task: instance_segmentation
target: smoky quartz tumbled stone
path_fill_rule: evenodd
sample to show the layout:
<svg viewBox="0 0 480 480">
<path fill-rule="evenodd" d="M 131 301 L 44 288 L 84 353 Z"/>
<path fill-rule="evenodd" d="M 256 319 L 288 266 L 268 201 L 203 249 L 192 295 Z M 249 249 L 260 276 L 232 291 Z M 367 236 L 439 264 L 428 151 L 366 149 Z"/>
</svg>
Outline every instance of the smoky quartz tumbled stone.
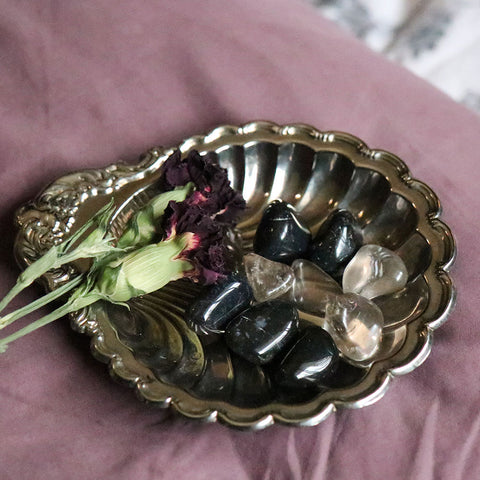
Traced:
<svg viewBox="0 0 480 480">
<path fill-rule="evenodd" d="M 328 381 L 335 372 L 339 358 L 339 352 L 331 336 L 323 329 L 317 326 L 310 326 L 303 331 L 297 340 L 283 358 L 275 373 L 275 380 L 280 386 L 288 388 L 307 388 L 311 387 L 320 388 L 327 386 Z"/>
<path fill-rule="evenodd" d="M 292 288 L 294 281 L 294 272 L 291 267 L 282 263 L 269 260 L 259 255 L 250 253 L 244 256 L 245 273 L 253 292 L 255 299 L 259 302 L 275 299 L 282 296 Z"/>
<path fill-rule="evenodd" d="M 326 305 L 337 296 L 343 293 L 339 284 L 329 275 L 314 263 L 304 259 L 298 259 L 293 262 L 291 267 L 294 272 L 294 280 L 290 295 L 298 309 L 315 315 L 323 317 L 325 312 Z"/>
<path fill-rule="evenodd" d="M 278 300 L 274 300 L 258 304 L 244 311 L 228 324 L 225 334 L 225 340 L 229 348 L 238 355 L 254 364 L 261 365 L 270 362 L 287 344 L 297 332 L 298 322 L 298 311 L 292 304 Z"/>
<path fill-rule="evenodd" d="M 296 213 L 293 207 L 282 201 L 276 200 L 269 205 L 265 210 L 258 226 L 254 240 L 253 248 L 255 253 L 264 257 L 270 260 L 290 264 L 292 261 L 305 255 L 311 240 L 311 233 L 307 226 L 306 227 Z"/>
<path fill-rule="evenodd" d="M 229 276 L 206 290 L 191 304 L 186 313 L 186 320 L 190 327 L 196 331 L 206 333 L 219 332 L 223 331 L 228 322 L 248 307 L 253 299 L 253 292 L 245 276 L 237 274 Z"/>
</svg>

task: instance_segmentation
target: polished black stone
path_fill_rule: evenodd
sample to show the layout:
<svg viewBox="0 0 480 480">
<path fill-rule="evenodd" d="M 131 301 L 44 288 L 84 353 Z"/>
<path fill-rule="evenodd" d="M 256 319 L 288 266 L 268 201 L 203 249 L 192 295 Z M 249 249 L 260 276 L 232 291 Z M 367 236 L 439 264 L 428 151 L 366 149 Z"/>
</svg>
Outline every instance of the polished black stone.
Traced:
<svg viewBox="0 0 480 480">
<path fill-rule="evenodd" d="M 355 254 L 362 244 L 362 237 L 359 232 L 359 227 L 354 217 L 347 211 L 337 211 L 330 216 L 322 225 L 309 246 L 307 258 L 335 278 L 341 276 L 346 265 Z"/>
<path fill-rule="evenodd" d="M 282 201 L 273 201 L 265 210 L 256 232 L 253 246 L 254 252 L 268 259 L 289 264 L 294 260 L 298 258 L 304 257 L 311 240 L 311 232 L 300 220 L 293 207 Z"/>
<path fill-rule="evenodd" d="M 225 333 L 225 340 L 230 349 L 245 359 L 255 364 L 260 365 L 270 362 L 285 346 L 297 332 L 298 322 L 298 311 L 292 304 L 278 300 L 275 300 L 258 304 L 244 311 L 229 324 Z"/>
<path fill-rule="evenodd" d="M 246 407 L 256 407 L 264 405 L 270 401 L 272 397 L 271 382 L 269 377 L 265 371 L 261 366 L 255 365 L 247 361 L 232 352 L 231 357 L 233 367 L 234 379 L 234 385 L 231 400 L 235 405 Z"/>
<path fill-rule="evenodd" d="M 278 384 L 287 388 L 308 388 L 312 387 L 321 388 L 326 386 L 329 378 L 334 374 L 338 364 L 339 356 L 338 350 L 332 338 L 326 331 L 319 327 L 315 326 L 311 326 L 302 331 L 298 339 L 284 356 L 275 372 L 275 379 Z"/>
<path fill-rule="evenodd" d="M 247 308 L 253 298 L 253 293 L 245 277 L 238 275 L 232 275 L 208 288 L 191 304 L 186 313 L 186 320 L 190 327 L 199 332 L 207 333 L 223 331 L 228 322 L 241 312 Z"/>
<path fill-rule="evenodd" d="M 244 272 L 243 262 L 243 258 L 244 254 L 241 234 L 238 230 L 229 228 L 225 229 L 223 242 L 228 252 L 226 256 L 224 257 L 226 270 L 230 272 L 234 272 L 241 274 L 240 272 Z"/>
</svg>

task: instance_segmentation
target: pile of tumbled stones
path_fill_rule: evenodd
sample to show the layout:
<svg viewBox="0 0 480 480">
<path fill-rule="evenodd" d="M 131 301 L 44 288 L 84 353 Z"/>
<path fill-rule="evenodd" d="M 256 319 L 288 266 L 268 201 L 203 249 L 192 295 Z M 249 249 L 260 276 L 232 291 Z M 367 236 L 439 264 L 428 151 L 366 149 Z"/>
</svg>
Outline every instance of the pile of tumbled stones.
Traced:
<svg viewBox="0 0 480 480">
<path fill-rule="evenodd" d="M 274 201 L 265 210 L 256 232 L 253 247 L 254 252 L 243 256 L 243 268 L 209 289 L 190 306 L 186 317 L 193 328 L 206 334 L 224 334 L 225 342 L 230 350 L 252 364 L 269 367 L 277 384 L 287 388 L 309 387 L 324 388 L 335 374 L 340 357 L 354 365 L 364 365 L 374 360 L 382 340 L 383 314 L 371 299 L 399 291 L 405 287 L 408 275 L 405 264 L 396 253 L 377 245 L 364 245 L 360 229 L 356 220 L 347 210 L 334 211 L 324 222 L 314 237 L 291 205 L 281 201 Z M 304 326 L 299 323 L 299 310 L 319 320 Z"/>
</svg>

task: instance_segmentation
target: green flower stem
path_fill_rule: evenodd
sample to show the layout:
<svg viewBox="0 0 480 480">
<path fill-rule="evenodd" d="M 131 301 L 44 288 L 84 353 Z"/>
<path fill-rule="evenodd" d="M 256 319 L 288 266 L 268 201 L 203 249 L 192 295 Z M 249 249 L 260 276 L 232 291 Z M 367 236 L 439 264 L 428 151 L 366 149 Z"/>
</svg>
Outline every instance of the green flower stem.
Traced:
<svg viewBox="0 0 480 480">
<path fill-rule="evenodd" d="M 189 247 L 193 234 L 186 233 L 182 235 L 174 236 L 169 240 L 146 246 L 122 256 L 95 271 L 91 271 L 84 282 L 76 289 L 66 303 L 51 313 L 35 321 L 14 333 L 0 340 L 0 352 L 4 352 L 8 344 L 35 330 L 64 316 L 101 300 L 124 305 L 130 299 L 141 295 L 151 293 L 161 288 L 171 281 L 179 279 L 194 268 L 190 262 L 181 258 L 182 252 Z M 71 282 L 29 305 L 18 310 L 0 320 L 5 326 L 37 309 L 72 288 Z"/>
<path fill-rule="evenodd" d="M 63 316 L 92 304 L 101 299 L 114 303 L 123 304 L 134 297 L 156 291 L 172 281 L 183 277 L 193 266 L 190 262 L 181 258 L 182 253 L 192 240 L 192 234 L 175 235 L 167 241 L 152 244 L 156 231 L 155 226 L 170 201 L 182 202 L 192 192 L 194 185 L 190 183 L 183 187 L 160 194 L 154 198 L 130 220 L 124 233 L 114 247 L 114 237 L 106 234 L 113 210 L 113 201 L 101 210 L 64 243 L 53 247 L 42 257 L 28 267 L 19 277 L 16 284 L 0 303 L 0 311 L 20 292 L 48 271 L 81 258 L 93 258 L 94 262 L 86 277 L 80 276 L 28 305 L 0 318 L 0 329 L 29 314 L 76 288 L 67 302 L 49 314 L 35 321 L 14 333 L 0 340 L 0 352 L 5 350 L 9 343 Z M 83 240 L 78 242 L 94 224 L 96 228 Z"/>
<path fill-rule="evenodd" d="M 113 210 L 112 202 L 110 202 L 67 240 L 62 244 L 52 246 L 45 254 L 26 268 L 18 277 L 15 285 L 5 296 L 0 302 L 0 313 L 10 303 L 13 298 L 48 271 L 82 258 L 94 258 L 115 251 L 119 251 L 119 248 L 113 246 L 113 237 L 106 235 L 107 226 Z M 70 251 L 72 247 L 85 233 L 89 229 L 96 224 L 97 226 L 77 247 Z"/>
<path fill-rule="evenodd" d="M 58 308 L 49 314 L 33 322 L 25 327 L 2 339 L 0 339 L 0 354 L 6 351 L 8 344 L 60 318 L 72 312 L 77 311 L 90 305 L 98 301 L 101 298 L 93 293 L 82 297 L 72 298 L 64 305 Z"/>
<path fill-rule="evenodd" d="M 13 298 L 30 285 L 37 278 L 37 272 L 41 272 L 38 276 L 40 276 L 51 268 L 50 265 L 53 264 L 58 255 L 58 250 L 57 246 L 54 246 L 43 256 L 38 260 L 27 267 L 25 271 L 18 277 L 15 285 L 5 296 L 0 302 L 0 313 L 10 303 Z"/>
<path fill-rule="evenodd" d="M 99 262 L 103 259 L 112 258 L 118 253 L 134 247 L 140 247 L 151 243 L 155 234 L 155 224 L 162 215 L 170 201 L 182 202 L 193 190 L 194 186 L 191 182 L 183 187 L 178 187 L 174 190 L 157 195 L 142 209 L 133 216 L 115 248 L 114 244 L 115 238 L 106 232 L 114 209 L 113 200 L 103 208 L 67 240 L 61 244 L 52 246 L 47 253 L 27 267 L 19 276 L 14 286 L 0 302 L 0 312 L 22 291 L 43 275 L 49 271 L 83 258 L 93 258 Z M 74 249 L 73 247 L 94 224 L 98 226 L 82 241 Z"/>
<path fill-rule="evenodd" d="M 27 305 L 16 310 L 3 317 L 0 317 L 0 329 L 4 328 L 12 323 L 16 320 L 25 316 L 55 300 L 77 287 L 83 282 L 85 276 L 81 275 L 43 296 Z"/>
</svg>

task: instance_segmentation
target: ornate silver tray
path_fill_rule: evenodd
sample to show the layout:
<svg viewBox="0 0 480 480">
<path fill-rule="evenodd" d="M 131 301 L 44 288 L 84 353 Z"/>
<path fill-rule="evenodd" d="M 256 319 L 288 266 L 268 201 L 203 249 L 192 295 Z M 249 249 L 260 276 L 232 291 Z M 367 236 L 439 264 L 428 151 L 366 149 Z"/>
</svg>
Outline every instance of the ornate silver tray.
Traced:
<svg viewBox="0 0 480 480">
<path fill-rule="evenodd" d="M 142 400 L 173 408 L 187 417 L 221 422 L 235 427 L 260 429 L 276 423 L 307 425 L 318 424 L 340 407 L 359 408 L 380 400 L 394 377 L 410 372 L 425 360 L 432 346 L 433 331 L 445 321 L 454 304 L 454 288 L 447 272 L 455 257 L 455 244 L 449 228 L 439 220 L 440 205 L 436 195 L 426 184 L 412 178 L 407 167 L 398 157 L 385 151 L 369 149 L 362 141 L 349 134 L 337 132 L 321 132 L 307 125 L 280 126 L 266 122 L 256 122 L 241 126 L 220 126 L 206 135 L 190 137 L 177 147 L 184 153 L 196 148 L 200 153 L 214 152 L 221 166 L 227 169 L 234 188 L 242 192 L 249 206 L 239 226 L 245 251 L 250 251 L 256 226 L 266 205 L 278 197 L 294 205 L 314 232 L 333 209 L 348 209 L 361 223 L 365 242 L 379 244 L 397 252 L 407 264 L 409 283 L 400 293 L 380 298 L 386 325 L 380 351 L 372 362 L 354 367 L 344 363 L 338 383 L 316 394 L 285 395 L 274 392 L 262 393 L 265 377 L 260 378 L 229 356 L 222 344 L 197 335 L 187 327 L 184 320 L 185 310 L 201 288 L 188 281 L 172 282 L 161 290 L 131 302 L 131 310 L 100 303 L 70 316 L 73 328 L 92 337 L 91 346 L 94 356 L 108 364 L 112 376 L 128 383 Z M 113 196 L 117 208 L 111 228 L 116 235 L 120 232 L 133 212 L 155 195 L 163 162 L 175 148 L 153 148 L 134 166 L 117 164 L 101 169 L 73 173 L 55 181 L 34 201 L 18 210 L 16 220 L 19 228 L 15 252 L 20 265 L 25 266 L 55 243 L 62 242 Z M 57 288 L 77 270 L 88 266 L 80 263 L 45 275 L 47 289 Z M 304 315 L 302 322 L 313 321 Z"/>
</svg>

